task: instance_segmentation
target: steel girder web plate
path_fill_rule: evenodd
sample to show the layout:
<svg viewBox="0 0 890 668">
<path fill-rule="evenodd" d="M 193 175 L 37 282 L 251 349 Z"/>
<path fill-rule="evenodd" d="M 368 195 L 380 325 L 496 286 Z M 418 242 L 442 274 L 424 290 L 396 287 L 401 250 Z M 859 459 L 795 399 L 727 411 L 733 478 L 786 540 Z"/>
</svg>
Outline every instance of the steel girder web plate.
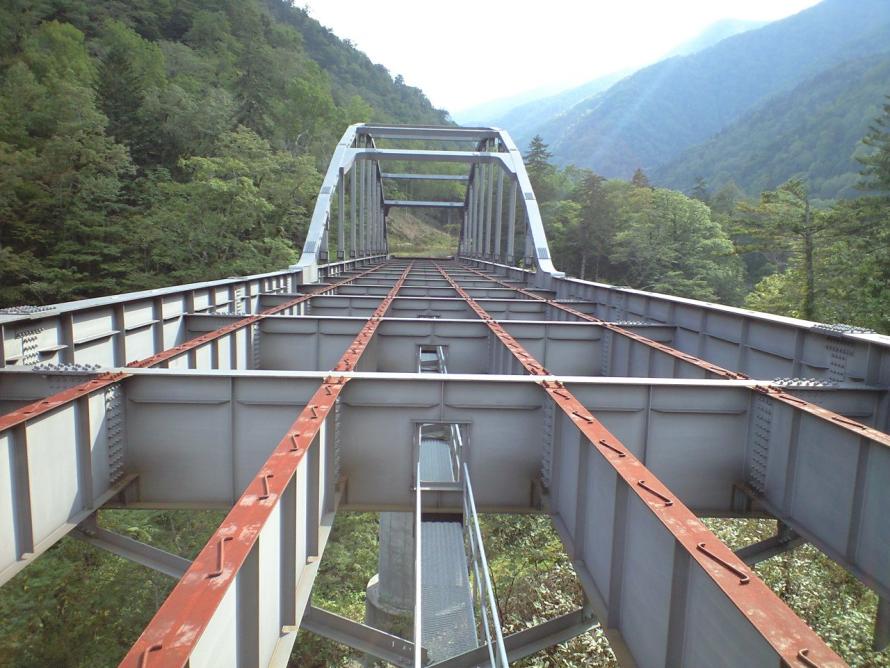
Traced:
<svg viewBox="0 0 890 668">
<path fill-rule="evenodd" d="M 317 530 L 324 504 L 320 498 L 306 498 L 306 482 L 319 474 L 323 426 L 348 378 L 332 375 L 321 385 L 288 430 L 235 505 L 186 572 L 120 665 L 133 667 L 203 665 L 267 664 L 277 648 L 282 626 L 298 624 L 302 611 L 289 604 L 288 578 L 304 569 L 305 559 L 318 559 Z M 353 370 L 411 269 L 408 265 L 331 373 Z M 302 539 L 284 529 L 284 516 L 303 510 L 304 518 L 291 517 L 293 532 L 298 524 L 308 531 Z M 296 552 L 291 544 L 282 538 L 289 535 L 296 541 Z M 306 469 L 312 461 L 314 472 Z"/>
<path fill-rule="evenodd" d="M 562 383 L 542 379 L 541 386 L 584 438 L 571 467 L 577 474 L 575 491 L 566 510 L 574 526 L 564 526 L 573 542 L 572 551 L 583 564 L 586 526 L 577 508 L 587 504 L 588 478 L 610 470 L 614 488 L 612 561 L 606 596 L 596 591 L 605 632 L 618 635 L 633 661 L 641 666 L 707 664 L 730 661 L 729 665 L 748 666 L 753 656 L 767 657 L 791 666 L 846 666 L 843 660 L 835 653 L 767 587 L 764 583 L 643 465 Z M 439 271 L 531 375 L 545 377 L 551 375 L 440 266 Z M 737 636 L 719 644 L 697 634 L 710 616 L 724 621 L 724 632 L 735 630 Z"/>
</svg>

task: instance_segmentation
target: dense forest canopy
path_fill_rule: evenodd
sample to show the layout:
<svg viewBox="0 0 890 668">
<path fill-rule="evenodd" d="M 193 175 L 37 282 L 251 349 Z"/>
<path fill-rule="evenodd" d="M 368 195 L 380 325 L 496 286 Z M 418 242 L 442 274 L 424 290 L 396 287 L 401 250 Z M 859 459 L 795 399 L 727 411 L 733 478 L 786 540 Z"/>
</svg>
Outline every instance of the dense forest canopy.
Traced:
<svg viewBox="0 0 890 668">
<path fill-rule="evenodd" d="M 866 134 L 849 141 L 861 146 L 855 185 L 859 196 L 836 201 L 816 200 L 810 180 L 798 175 L 754 198 L 747 197 L 731 180 L 713 192 L 702 175 L 688 194 L 652 186 L 644 172 L 638 168 L 631 181 L 607 180 L 591 171 L 572 167 L 560 169 L 550 163 L 550 151 L 539 135 L 533 139 L 525 156 L 558 267 L 570 273 L 588 279 L 752 308 L 817 321 L 844 323 L 890 333 L 890 103 L 867 125 Z"/>
<path fill-rule="evenodd" d="M 364 121 L 444 123 L 447 114 L 432 107 L 425 96 L 314 21 L 307 12 L 281 0 L 102 0 L 11 0 L 0 8 L 0 305 L 43 303 L 280 268 L 295 260 L 332 146 L 349 123 Z"/>
</svg>

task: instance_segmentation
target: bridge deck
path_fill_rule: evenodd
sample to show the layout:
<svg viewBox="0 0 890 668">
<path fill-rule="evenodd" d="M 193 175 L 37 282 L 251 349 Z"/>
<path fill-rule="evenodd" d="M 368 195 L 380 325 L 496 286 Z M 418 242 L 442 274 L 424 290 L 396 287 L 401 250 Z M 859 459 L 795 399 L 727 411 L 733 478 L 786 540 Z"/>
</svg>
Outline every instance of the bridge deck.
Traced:
<svg viewBox="0 0 890 668">
<path fill-rule="evenodd" d="M 417 424 L 459 424 L 466 432 L 461 463 L 471 471 L 480 510 L 551 513 L 589 601 L 588 608 L 535 633 L 508 638 L 511 656 L 524 655 L 544 637 L 564 639 L 568 629 L 583 631 L 592 609 L 624 665 L 844 665 L 840 659 L 697 520 L 696 515 L 770 513 L 878 592 L 884 614 L 890 595 L 890 398 L 890 339 L 878 335 L 565 278 L 553 270 L 536 205 L 515 147 L 498 131 L 438 132 L 436 138 L 478 140 L 480 151 L 452 152 L 450 159 L 470 163 L 458 261 L 388 260 L 379 161 L 418 158 L 421 151 L 374 148 L 373 133 L 393 139 L 429 136 L 430 128 L 353 128 L 325 178 L 302 261 L 288 271 L 5 313 L 0 322 L 0 581 L 5 581 L 78 525 L 87 536 L 97 509 L 107 506 L 228 508 L 228 516 L 174 589 L 122 665 L 285 665 L 300 625 L 336 509 L 411 510 Z M 461 512 L 460 491 L 446 488 L 429 494 L 428 511 Z M 418 373 L 423 348 L 440 350 L 450 373 Z M 170 573 L 172 561 L 129 542 L 126 550 Z M 326 263 L 329 234 L 337 224 L 338 262 Z M 104 545 L 121 550 L 120 541 L 105 535 Z M 524 225 L 526 248 L 513 247 Z M 887 619 L 878 617 L 879 637 L 886 636 Z"/>
</svg>

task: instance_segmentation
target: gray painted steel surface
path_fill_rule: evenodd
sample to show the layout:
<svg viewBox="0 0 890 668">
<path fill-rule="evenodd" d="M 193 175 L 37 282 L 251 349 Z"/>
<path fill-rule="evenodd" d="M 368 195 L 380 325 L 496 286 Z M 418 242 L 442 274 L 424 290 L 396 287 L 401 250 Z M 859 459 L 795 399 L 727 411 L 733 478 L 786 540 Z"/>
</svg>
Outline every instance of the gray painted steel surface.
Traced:
<svg viewBox="0 0 890 668">
<path fill-rule="evenodd" d="M 380 161 L 439 159 L 439 153 L 374 147 L 373 139 L 429 139 L 469 143 L 478 150 L 449 152 L 470 165 L 459 254 L 463 265 L 449 265 L 449 274 L 576 397 L 680 500 L 699 514 L 741 515 L 768 510 L 801 538 L 812 542 L 881 595 L 883 611 L 890 596 L 890 449 L 890 337 L 563 277 L 551 266 L 540 219 L 515 147 L 498 129 L 351 127 L 338 148 L 322 189 L 300 264 L 286 271 L 0 314 L 0 413 L 11 411 L 85 381 L 96 373 L 159 353 L 319 286 L 378 265 L 385 256 L 386 232 Z M 431 267 L 419 262 L 390 304 L 356 369 L 340 373 L 350 379 L 276 513 L 198 643 L 189 665 L 284 665 L 304 609 L 335 510 L 412 511 L 416 428 L 425 421 L 466 424 L 464 453 L 481 511 L 551 512 L 594 611 L 626 665 L 778 665 L 772 649 L 698 564 L 675 549 L 674 538 L 626 489 L 561 412 L 448 283 Z M 95 511 L 109 503 L 143 507 L 231 507 L 405 267 L 397 262 L 277 315 L 198 346 L 157 369 L 125 369 L 129 377 L 0 430 L 0 581 L 5 581 L 73 528 L 88 532 Z M 514 291 L 521 287 L 706 361 L 749 375 L 751 380 L 726 380 L 695 364 Z M 510 657 L 590 623 L 585 612 L 506 643 Z M 175 572 L 180 563 L 93 531 L 92 539 Z M 794 396 L 836 412 L 836 420 L 757 391 L 783 378 L 816 379 L 778 382 Z M 420 346 L 440 348 L 448 362 L 448 376 L 417 372 Z M 459 490 L 424 492 L 425 510 L 461 512 Z M 845 418 L 885 433 L 859 432 Z M 472 653 L 447 665 L 476 665 Z M 327 255 L 334 236 L 345 244 Z"/>
</svg>

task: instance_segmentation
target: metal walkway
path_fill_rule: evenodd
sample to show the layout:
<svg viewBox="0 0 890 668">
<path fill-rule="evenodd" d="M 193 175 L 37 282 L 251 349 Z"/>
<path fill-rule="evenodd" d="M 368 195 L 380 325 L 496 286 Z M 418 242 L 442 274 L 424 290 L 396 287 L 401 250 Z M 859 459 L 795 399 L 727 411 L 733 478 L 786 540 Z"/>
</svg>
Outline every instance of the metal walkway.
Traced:
<svg viewBox="0 0 890 668">
<path fill-rule="evenodd" d="M 475 649 L 478 645 L 472 592 L 469 581 L 465 551 L 463 526 L 461 522 L 444 520 L 427 520 L 421 522 L 422 536 L 422 590 L 421 594 L 423 623 L 422 644 L 427 650 L 431 660 L 440 661 L 461 653 Z"/>
<path fill-rule="evenodd" d="M 884 647 L 890 636 L 890 337 L 568 278 L 553 269 L 536 202 L 518 152 L 505 132 L 489 128 L 409 128 L 363 125 L 350 127 L 337 147 L 321 190 L 299 264 L 279 272 L 0 313 L 0 582 L 5 582 L 68 533 L 181 579 L 123 661 L 122 666 L 286 666 L 300 625 L 400 666 L 500 666 L 601 624 L 622 666 L 842 666 L 844 662 L 755 576 L 749 565 L 808 540 L 879 594 L 874 642 Z M 414 512 L 418 523 L 434 514 L 463 517 L 464 571 L 474 587 L 476 646 L 441 661 L 419 614 L 417 643 L 312 607 L 311 590 L 336 511 Z M 480 512 L 541 512 L 552 516 L 586 595 L 583 609 L 502 638 L 494 595 L 486 580 L 476 509 Z M 103 508 L 226 508 L 227 517 L 192 563 L 95 527 L 96 511 Z M 460 218 L 461 236 L 453 260 L 393 259 L 387 253 L 386 214 L 407 204 L 440 208 Z M 734 554 L 697 520 L 702 516 L 761 516 L 780 519 L 779 535 Z M 462 202 L 406 202 L 391 184 L 421 178 L 455 181 L 466 192 Z M 461 165 L 448 174 L 422 172 L 423 165 Z M 419 545 L 437 540 L 418 526 Z"/>
</svg>

